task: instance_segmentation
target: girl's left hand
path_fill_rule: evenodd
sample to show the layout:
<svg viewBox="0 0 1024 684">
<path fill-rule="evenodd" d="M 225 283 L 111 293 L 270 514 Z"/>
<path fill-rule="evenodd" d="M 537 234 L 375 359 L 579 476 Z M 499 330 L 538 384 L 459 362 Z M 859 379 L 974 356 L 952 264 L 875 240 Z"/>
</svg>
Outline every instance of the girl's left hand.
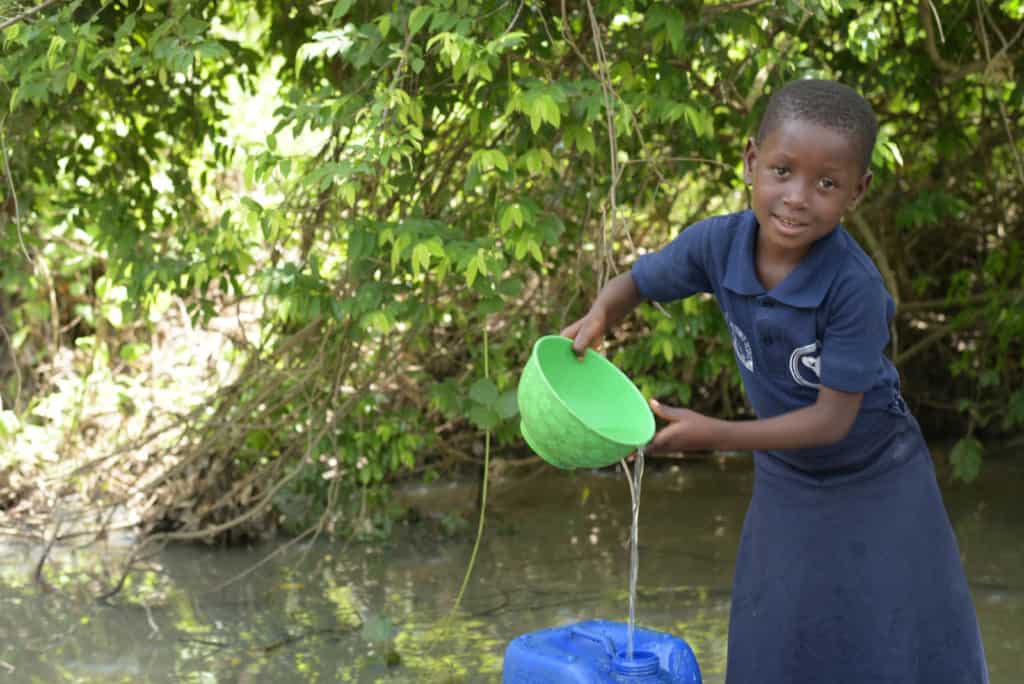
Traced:
<svg viewBox="0 0 1024 684">
<path fill-rule="evenodd" d="M 654 413 L 659 417 L 670 422 L 667 426 L 658 431 L 645 451 L 653 453 L 659 452 L 700 451 L 715 449 L 715 434 L 720 422 L 699 413 L 686 409 L 664 405 L 652 399 L 650 405 Z"/>
</svg>

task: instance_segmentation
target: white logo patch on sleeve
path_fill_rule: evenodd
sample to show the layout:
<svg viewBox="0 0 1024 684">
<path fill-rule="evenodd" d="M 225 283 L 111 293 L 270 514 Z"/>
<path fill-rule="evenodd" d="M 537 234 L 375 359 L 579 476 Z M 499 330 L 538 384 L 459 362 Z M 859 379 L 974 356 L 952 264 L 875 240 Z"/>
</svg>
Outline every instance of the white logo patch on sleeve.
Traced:
<svg viewBox="0 0 1024 684">
<path fill-rule="evenodd" d="M 754 372 L 754 364 L 751 346 L 747 337 L 743 331 L 727 317 L 727 321 L 731 332 L 733 345 L 736 356 L 739 362 L 750 372 Z"/>
<path fill-rule="evenodd" d="M 789 370 L 795 382 L 800 385 L 815 388 L 820 388 L 821 370 L 821 361 L 818 352 L 820 345 L 816 342 L 793 349 L 789 362 Z"/>
</svg>

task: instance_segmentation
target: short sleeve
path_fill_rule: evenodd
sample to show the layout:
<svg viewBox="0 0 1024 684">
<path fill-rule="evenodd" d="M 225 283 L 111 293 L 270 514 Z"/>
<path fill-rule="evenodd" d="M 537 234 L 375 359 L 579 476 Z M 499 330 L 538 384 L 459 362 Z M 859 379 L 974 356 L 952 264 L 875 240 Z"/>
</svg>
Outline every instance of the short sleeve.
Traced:
<svg viewBox="0 0 1024 684">
<path fill-rule="evenodd" d="M 705 220 L 687 227 L 675 239 L 658 251 L 643 255 L 633 264 L 631 271 L 638 290 L 645 299 L 660 302 L 665 302 L 682 299 L 698 292 L 711 292 L 711 283 L 708 274 L 710 260 L 710 234 L 713 227 L 713 220 Z"/>
<path fill-rule="evenodd" d="M 876 385 L 885 371 L 884 351 L 889 341 L 889 324 L 895 310 L 892 299 L 878 278 L 861 277 L 840 283 L 834 296 L 829 298 L 829 306 L 823 335 L 820 362 L 820 379 L 824 386 L 845 392 L 866 392 Z"/>
</svg>

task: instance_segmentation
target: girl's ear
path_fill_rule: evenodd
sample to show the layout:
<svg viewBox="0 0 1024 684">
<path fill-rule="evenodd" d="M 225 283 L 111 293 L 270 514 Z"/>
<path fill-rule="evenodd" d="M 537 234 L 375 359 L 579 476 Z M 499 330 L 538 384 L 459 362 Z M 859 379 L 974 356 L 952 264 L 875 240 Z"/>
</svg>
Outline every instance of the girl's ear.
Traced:
<svg viewBox="0 0 1024 684">
<path fill-rule="evenodd" d="M 752 137 L 748 138 L 743 158 L 744 160 L 744 182 L 748 185 L 752 185 L 754 174 L 754 166 L 756 161 L 757 151 L 757 145 L 754 139 Z"/>
<path fill-rule="evenodd" d="M 848 208 L 853 210 L 857 206 L 867 191 L 873 176 L 871 172 L 867 171 L 859 180 L 854 193 L 849 203 Z"/>
</svg>

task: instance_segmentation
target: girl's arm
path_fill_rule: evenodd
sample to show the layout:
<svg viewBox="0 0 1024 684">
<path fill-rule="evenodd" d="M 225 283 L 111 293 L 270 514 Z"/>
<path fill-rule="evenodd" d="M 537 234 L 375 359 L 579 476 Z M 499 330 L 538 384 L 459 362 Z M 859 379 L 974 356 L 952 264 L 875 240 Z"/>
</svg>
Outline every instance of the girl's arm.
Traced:
<svg viewBox="0 0 1024 684">
<path fill-rule="evenodd" d="M 821 386 L 816 404 L 771 418 L 742 421 L 730 421 L 711 418 L 690 410 L 665 406 L 655 401 L 650 402 L 654 413 L 671 423 L 657 433 L 648 448 L 651 451 L 728 450 L 746 451 L 799 449 L 826 445 L 840 441 L 847 435 L 856 417 L 863 397 L 863 393 L 848 393 Z"/>
<path fill-rule="evenodd" d="M 574 340 L 573 349 L 578 354 L 583 354 L 588 347 L 598 348 L 606 332 L 636 308 L 643 300 L 630 272 L 625 272 L 610 280 L 601 290 L 587 314 L 581 319 L 568 326 L 560 334 Z"/>
</svg>

